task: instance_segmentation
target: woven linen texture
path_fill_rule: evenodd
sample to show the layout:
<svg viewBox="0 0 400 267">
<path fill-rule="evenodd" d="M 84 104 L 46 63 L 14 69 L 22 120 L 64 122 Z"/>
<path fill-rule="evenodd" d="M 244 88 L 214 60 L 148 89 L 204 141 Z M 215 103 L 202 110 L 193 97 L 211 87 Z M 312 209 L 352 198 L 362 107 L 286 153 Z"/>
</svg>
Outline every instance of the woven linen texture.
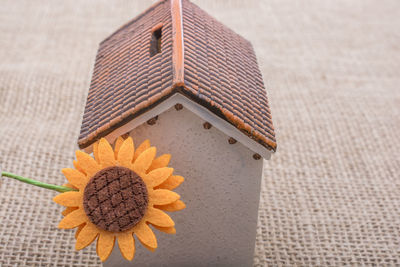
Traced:
<svg viewBox="0 0 400 267">
<path fill-rule="evenodd" d="M 288 0 L 250 1 L 229 0 L 225 1 L 199 0 L 193 2 L 252 43 L 266 84 L 279 150 L 266 162 L 260 202 L 258 233 L 254 259 L 254 266 L 294 266 L 400 265 L 400 89 L 400 38 L 398 31 L 400 24 L 400 2 L 395 0 L 373 1 L 366 0 L 338 1 L 292 1 Z M 66 182 L 59 170 L 64 167 L 71 167 L 98 45 L 106 37 L 156 1 L 53 1 L 3 0 L 0 6 L 0 160 L 2 169 L 51 183 L 60 184 Z M 3 178 L 0 182 L 0 262 L 2 266 L 101 266 L 93 244 L 80 252 L 74 252 L 74 231 L 57 229 L 62 208 L 50 201 L 56 193 Z"/>
</svg>

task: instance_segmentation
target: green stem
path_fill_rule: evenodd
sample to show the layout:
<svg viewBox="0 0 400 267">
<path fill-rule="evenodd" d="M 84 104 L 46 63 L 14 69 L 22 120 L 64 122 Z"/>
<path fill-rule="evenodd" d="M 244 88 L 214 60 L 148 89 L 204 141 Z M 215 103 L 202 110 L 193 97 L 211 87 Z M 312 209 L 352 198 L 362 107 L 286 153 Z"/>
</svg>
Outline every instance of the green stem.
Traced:
<svg viewBox="0 0 400 267">
<path fill-rule="evenodd" d="M 45 183 L 32 179 L 24 177 L 7 172 L 1 172 L 1 176 L 3 176 L 15 179 L 25 183 L 48 189 L 54 190 L 60 192 L 77 191 L 76 189 L 63 186 L 54 185 Z"/>
</svg>

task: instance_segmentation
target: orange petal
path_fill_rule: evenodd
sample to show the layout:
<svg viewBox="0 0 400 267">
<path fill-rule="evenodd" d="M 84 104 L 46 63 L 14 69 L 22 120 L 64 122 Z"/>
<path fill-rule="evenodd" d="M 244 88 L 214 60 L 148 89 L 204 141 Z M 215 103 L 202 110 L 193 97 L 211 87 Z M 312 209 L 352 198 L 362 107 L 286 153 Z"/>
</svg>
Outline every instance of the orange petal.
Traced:
<svg viewBox="0 0 400 267">
<path fill-rule="evenodd" d="M 98 145 L 98 154 L 100 161 L 100 163 L 103 168 L 107 167 L 114 166 L 116 165 L 116 161 L 114 156 L 114 152 L 111 146 L 105 138 L 101 138 Z"/>
<path fill-rule="evenodd" d="M 99 142 L 95 142 L 94 144 L 93 142 L 93 155 L 96 161 L 96 162 L 100 164 L 100 162 L 98 152 L 98 148 Z"/>
<path fill-rule="evenodd" d="M 176 234 L 176 230 L 175 227 L 161 227 L 154 225 L 153 226 L 154 228 L 162 232 L 169 234 Z"/>
<path fill-rule="evenodd" d="M 61 170 L 64 175 L 69 182 L 70 183 L 77 188 L 82 189 L 85 187 L 88 181 L 87 177 L 84 174 L 77 170 L 69 168 L 65 168 Z"/>
<path fill-rule="evenodd" d="M 77 209 L 79 208 L 77 207 L 67 207 L 64 211 L 63 210 L 61 214 L 64 216 L 68 215 L 68 214 Z"/>
<path fill-rule="evenodd" d="M 82 223 L 84 224 L 79 225 L 75 233 L 75 238 L 76 240 L 80 232 L 86 224 L 87 223 Z"/>
<path fill-rule="evenodd" d="M 103 262 L 108 258 L 112 251 L 115 243 L 115 237 L 113 233 L 109 232 L 102 231 L 100 234 L 100 235 L 97 242 L 97 253 L 100 258 L 101 261 Z"/>
<path fill-rule="evenodd" d="M 156 205 L 153 207 L 170 212 L 178 211 L 183 209 L 187 207 L 186 206 L 185 203 L 180 200 L 176 200 L 175 202 L 165 205 Z"/>
<path fill-rule="evenodd" d="M 92 177 L 95 174 L 100 170 L 100 166 L 91 156 L 86 153 L 79 150 L 76 151 L 76 155 L 78 162 L 78 164 L 83 170 L 87 175 L 88 177 Z"/>
<path fill-rule="evenodd" d="M 184 180 L 185 179 L 181 176 L 170 176 L 167 180 L 155 188 L 158 188 L 172 190 L 179 186 Z"/>
<path fill-rule="evenodd" d="M 83 211 L 84 210 L 80 208 L 70 213 L 61 220 L 58 226 L 59 228 L 64 229 L 70 229 L 74 228 L 87 221 L 87 218 L 85 212 Z"/>
<path fill-rule="evenodd" d="M 139 156 L 135 161 L 133 164 L 133 170 L 137 173 L 143 177 L 144 177 L 146 172 L 152 163 L 153 160 L 156 154 L 156 149 L 155 147 L 151 147 L 147 149 L 142 153 Z"/>
<path fill-rule="evenodd" d="M 171 157 L 171 155 L 169 154 L 164 154 L 154 160 L 148 171 L 149 172 L 158 168 L 167 167 L 170 161 Z"/>
<path fill-rule="evenodd" d="M 121 251 L 122 256 L 126 259 L 130 261 L 134 258 L 135 250 L 135 242 L 132 233 L 123 233 L 119 234 L 117 239 L 120 251 Z"/>
<path fill-rule="evenodd" d="M 92 243 L 95 239 L 99 233 L 99 231 L 93 224 L 89 223 L 83 226 L 83 227 L 78 234 L 77 237 L 75 248 L 76 250 L 80 250 L 86 247 Z"/>
<path fill-rule="evenodd" d="M 131 163 L 133 158 L 134 152 L 134 145 L 133 141 L 131 137 L 128 137 L 123 143 L 120 148 L 118 154 L 117 158 L 119 163 L 121 163 L 124 167 L 131 168 L 132 163 Z"/>
<path fill-rule="evenodd" d="M 134 227 L 134 232 L 137 237 L 142 244 L 154 249 L 155 248 L 157 248 L 157 240 L 153 232 L 149 226 L 147 224 L 142 221 Z"/>
<path fill-rule="evenodd" d="M 65 192 L 58 195 L 53 198 L 53 201 L 63 206 L 70 207 L 77 207 L 81 205 L 82 205 L 82 192 L 70 191 L 69 192 Z"/>
<path fill-rule="evenodd" d="M 165 189 L 157 189 L 150 193 L 151 194 L 150 197 L 151 200 L 154 205 L 166 205 L 174 202 L 180 198 L 180 195 L 172 191 Z"/>
<path fill-rule="evenodd" d="M 150 172 L 145 176 L 143 176 L 144 179 L 146 183 L 147 184 L 151 187 L 154 187 L 159 185 L 168 179 L 172 174 L 174 170 L 173 168 L 165 167 L 161 168 L 158 168 Z"/>
<path fill-rule="evenodd" d="M 77 160 L 73 160 L 73 164 L 75 168 L 76 169 L 80 172 L 84 174 L 85 175 L 86 175 L 85 171 L 80 167 L 78 161 Z"/>
<path fill-rule="evenodd" d="M 156 208 L 149 207 L 147 212 L 145 216 L 146 217 L 146 221 L 154 225 L 156 225 L 162 227 L 171 227 L 175 225 L 173 220 L 171 219 L 169 215 L 168 215 L 162 211 Z"/>
<path fill-rule="evenodd" d="M 78 189 L 78 188 L 69 183 L 66 183 L 61 186 L 63 186 L 71 188 L 79 190 Z"/>
<path fill-rule="evenodd" d="M 114 155 L 116 160 L 119 152 L 119 150 L 121 146 L 124 141 L 124 138 L 121 136 L 119 136 L 115 142 L 114 147 Z"/>
<path fill-rule="evenodd" d="M 133 159 L 132 163 L 133 162 L 137 159 L 140 154 L 150 147 L 150 142 L 148 139 L 146 140 L 140 145 L 139 146 L 135 151 Z"/>
</svg>

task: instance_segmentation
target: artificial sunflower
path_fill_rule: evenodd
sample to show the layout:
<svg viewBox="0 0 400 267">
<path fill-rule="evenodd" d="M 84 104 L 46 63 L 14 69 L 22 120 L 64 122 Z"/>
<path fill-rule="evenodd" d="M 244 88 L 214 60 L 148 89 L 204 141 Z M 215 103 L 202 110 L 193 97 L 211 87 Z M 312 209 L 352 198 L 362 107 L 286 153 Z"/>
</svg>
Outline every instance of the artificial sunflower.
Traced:
<svg viewBox="0 0 400 267">
<path fill-rule="evenodd" d="M 149 224 L 156 229 L 169 234 L 175 234 L 174 221 L 163 211 L 177 211 L 185 208 L 185 204 L 180 200 L 180 196 L 172 190 L 183 182 L 183 177 L 172 175 L 174 169 L 167 167 L 170 160 L 170 154 L 165 154 L 155 159 L 156 147 L 150 147 L 150 143 L 147 139 L 135 150 L 131 136 L 124 140 L 121 136 L 117 140 L 113 149 L 106 139 L 102 139 L 93 145 L 94 158 L 81 151 L 76 151 L 75 169 L 63 169 L 62 171 L 69 183 L 65 185 L 76 190 L 59 194 L 52 200 L 61 205 L 67 207 L 62 213 L 65 217 L 59 222 L 59 228 L 68 229 L 77 228 L 76 235 L 76 249 L 80 250 L 89 245 L 97 238 L 97 253 L 101 260 L 105 261 L 112 251 L 116 240 L 117 240 L 122 256 L 128 260 L 133 260 L 135 251 L 135 235 L 146 249 L 153 251 L 157 248 L 157 240 Z"/>
</svg>

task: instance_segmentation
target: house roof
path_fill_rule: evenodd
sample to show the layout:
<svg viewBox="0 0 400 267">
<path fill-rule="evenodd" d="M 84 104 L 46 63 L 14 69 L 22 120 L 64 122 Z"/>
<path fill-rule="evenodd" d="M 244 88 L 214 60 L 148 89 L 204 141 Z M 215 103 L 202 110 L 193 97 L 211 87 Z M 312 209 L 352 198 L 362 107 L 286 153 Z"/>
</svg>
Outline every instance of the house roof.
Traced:
<svg viewBox="0 0 400 267">
<path fill-rule="evenodd" d="M 265 88 L 252 45 L 246 40 L 219 22 L 188 0 L 164 0 L 158 2 L 134 19 L 126 24 L 101 43 L 97 55 L 78 142 L 80 148 L 84 148 L 152 108 L 174 94 L 179 93 L 203 106 L 217 116 L 229 122 L 246 135 L 270 150 L 276 151 L 276 140 Z M 161 51 L 155 51 L 154 32 L 161 29 Z"/>
</svg>

